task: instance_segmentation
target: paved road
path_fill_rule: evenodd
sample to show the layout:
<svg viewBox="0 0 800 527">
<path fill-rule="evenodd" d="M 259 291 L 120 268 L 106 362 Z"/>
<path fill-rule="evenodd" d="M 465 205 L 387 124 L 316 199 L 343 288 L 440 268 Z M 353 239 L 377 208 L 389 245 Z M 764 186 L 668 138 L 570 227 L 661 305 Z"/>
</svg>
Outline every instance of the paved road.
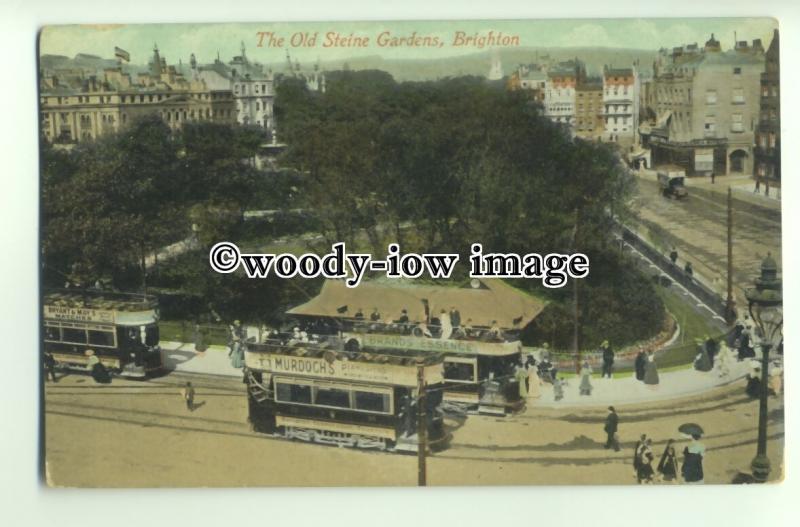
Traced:
<svg viewBox="0 0 800 527">
<path fill-rule="evenodd" d="M 108 486 L 112 487 L 179 486 L 416 485 L 416 460 L 415 456 L 363 451 L 272 439 L 251 432 L 246 422 L 246 400 L 243 386 L 238 380 L 207 376 L 171 375 L 144 382 L 116 380 L 110 385 L 97 385 L 89 377 L 73 375 L 46 386 L 46 452 L 48 480 L 58 486 Z M 463 423 L 452 422 L 452 447 L 428 459 L 429 484 L 440 485 L 598 483 L 635 484 L 630 465 L 634 441 L 643 432 L 654 437 L 657 456 L 669 437 L 682 441 L 676 427 L 687 421 L 699 422 L 707 431 L 707 483 L 729 483 L 739 470 L 746 470 L 755 452 L 757 402 L 744 397 L 742 381 L 689 399 L 637 405 L 618 405 L 623 450 L 617 453 L 603 448 L 604 407 L 572 409 L 534 407 L 507 419 L 471 415 Z M 769 453 L 778 477 L 783 444 L 783 402 L 774 398 L 770 401 Z M 180 387 L 189 378 L 197 388 L 199 407 L 193 414 L 186 410 L 178 394 Z"/>
<path fill-rule="evenodd" d="M 655 182 L 639 177 L 639 191 L 636 201 L 642 226 L 651 228 L 650 233 L 660 241 L 665 251 L 674 244 L 679 254 L 679 264 L 682 268 L 686 260 L 691 261 L 696 273 L 707 279 L 708 285 L 721 292 L 725 291 L 727 256 L 727 233 L 726 229 L 727 213 L 724 197 L 710 196 L 690 192 L 688 200 L 680 201 L 665 198 L 661 195 Z M 734 244 L 733 248 L 734 284 L 739 300 L 743 300 L 741 288 L 751 286 L 753 280 L 760 272 L 760 263 L 769 251 L 780 263 L 781 253 L 781 220 L 780 211 L 734 200 Z"/>
</svg>

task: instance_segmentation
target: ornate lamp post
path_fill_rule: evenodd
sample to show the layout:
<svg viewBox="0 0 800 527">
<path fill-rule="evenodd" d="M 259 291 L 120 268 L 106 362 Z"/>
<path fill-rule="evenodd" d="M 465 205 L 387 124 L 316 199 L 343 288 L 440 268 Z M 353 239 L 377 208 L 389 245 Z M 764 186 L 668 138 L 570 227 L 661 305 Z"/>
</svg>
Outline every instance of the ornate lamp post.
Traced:
<svg viewBox="0 0 800 527">
<path fill-rule="evenodd" d="M 757 453 L 751 464 L 753 478 L 758 482 L 766 482 L 770 472 L 770 463 L 766 454 L 767 446 L 767 412 L 769 352 L 772 347 L 778 345 L 782 337 L 782 325 L 783 321 L 782 304 L 782 284 L 777 275 L 777 265 L 769 252 L 761 265 L 761 276 L 754 281 L 756 287 L 745 290 L 745 295 L 748 301 L 749 311 L 752 318 L 760 331 L 762 356 Z"/>
</svg>

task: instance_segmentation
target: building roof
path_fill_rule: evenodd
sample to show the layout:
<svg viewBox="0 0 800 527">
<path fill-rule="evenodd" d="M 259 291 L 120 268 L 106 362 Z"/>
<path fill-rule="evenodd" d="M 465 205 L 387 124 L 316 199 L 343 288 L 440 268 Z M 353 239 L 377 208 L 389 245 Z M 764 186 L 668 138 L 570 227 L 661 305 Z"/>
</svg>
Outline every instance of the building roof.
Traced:
<svg viewBox="0 0 800 527">
<path fill-rule="evenodd" d="M 410 320 L 416 322 L 424 319 L 424 308 L 423 299 L 427 301 L 432 316 L 454 307 L 460 312 L 462 322 L 471 319 L 474 326 L 490 326 L 494 320 L 502 327 L 508 329 L 522 329 L 544 310 L 546 302 L 516 288 L 499 279 L 480 279 L 480 288 L 409 284 L 395 280 L 362 282 L 357 288 L 348 288 L 342 280 L 327 280 L 319 294 L 308 302 L 289 310 L 287 314 L 344 318 L 352 318 L 360 308 L 367 317 L 374 307 L 385 317 L 399 318 L 402 310 L 406 308 Z"/>
</svg>

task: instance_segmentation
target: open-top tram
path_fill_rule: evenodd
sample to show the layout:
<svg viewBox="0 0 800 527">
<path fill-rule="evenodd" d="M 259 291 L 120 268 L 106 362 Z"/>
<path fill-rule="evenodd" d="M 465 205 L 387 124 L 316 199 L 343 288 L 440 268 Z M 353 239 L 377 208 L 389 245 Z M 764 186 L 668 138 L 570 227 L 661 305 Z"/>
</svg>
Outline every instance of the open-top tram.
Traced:
<svg viewBox="0 0 800 527">
<path fill-rule="evenodd" d="M 514 371 L 522 362 L 522 347 L 518 334 L 544 309 L 544 302 L 497 279 L 474 280 L 466 287 L 415 285 L 394 282 L 372 281 L 362 282 L 358 288 L 347 288 L 342 281 L 328 280 L 319 295 L 308 302 L 289 310 L 288 314 L 304 319 L 310 328 L 326 321 L 324 326 L 330 328 L 335 321 L 343 347 L 352 351 L 368 348 L 439 353 L 443 356 L 443 409 L 461 412 L 476 412 L 504 416 L 525 406 Z"/>
<path fill-rule="evenodd" d="M 362 349 L 357 352 L 344 351 L 339 346 L 285 345 L 276 340 L 263 343 L 248 343 L 245 355 L 245 380 L 248 386 L 249 419 L 255 431 L 286 438 L 326 444 L 394 451 L 417 452 L 419 440 L 418 431 L 419 400 L 423 401 L 426 443 L 430 449 L 444 448 L 448 438 L 439 407 L 442 400 L 442 354 L 422 352 L 399 352 L 395 350 Z"/>
<path fill-rule="evenodd" d="M 45 291 L 43 302 L 43 330 L 44 352 L 52 355 L 58 368 L 86 371 L 89 363 L 88 349 L 112 373 L 134 378 L 142 378 L 161 369 L 162 365 L 158 324 L 158 303 L 155 297 L 147 295 L 87 290 L 65 289 Z"/>
</svg>

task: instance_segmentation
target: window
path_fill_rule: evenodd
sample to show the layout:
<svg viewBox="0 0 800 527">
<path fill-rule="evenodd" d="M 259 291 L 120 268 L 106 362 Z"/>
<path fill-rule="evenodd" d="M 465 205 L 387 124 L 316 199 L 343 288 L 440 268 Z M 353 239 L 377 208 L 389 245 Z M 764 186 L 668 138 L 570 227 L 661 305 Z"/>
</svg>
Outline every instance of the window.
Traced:
<svg viewBox="0 0 800 527">
<path fill-rule="evenodd" d="M 360 391 L 354 391 L 354 408 L 358 410 L 385 413 L 391 413 L 390 397 L 388 393 L 379 393 Z"/>
<path fill-rule="evenodd" d="M 289 402 L 305 404 L 311 404 L 311 385 L 305 385 L 282 383 L 276 382 L 276 401 L 283 402 Z"/>
<path fill-rule="evenodd" d="M 103 347 L 115 347 L 115 340 L 113 331 L 108 331 L 88 330 L 88 343 L 92 345 Z"/>
<path fill-rule="evenodd" d="M 732 100 L 733 104 L 745 104 L 744 90 L 741 88 L 734 88 L 732 92 Z"/>
<path fill-rule="evenodd" d="M 744 132 L 743 125 L 743 118 L 742 114 L 731 114 L 731 132 Z"/>
<path fill-rule="evenodd" d="M 45 330 L 44 341 L 50 341 L 57 342 L 61 340 L 60 328 L 52 326 L 45 326 Z"/>
<path fill-rule="evenodd" d="M 774 133 L 770 133 L 769 136 L 769 147 L 771 148 L 775 148 L 776 144 L 776 134 Z"/>
<path fill-rule="evenodd" d="M 472 382 L 475 382 L 475 363 L 467 363 L 444 361 L 444 378 L 448 380 Z"/>
<path fill-rule="evenodd" d="M 706 93 L 706 103 L 709 104 L 716 104 L 717 100 L 717 92 L 714 90 L 708 90 Z"/>
<path fill-rule="evenodd" d="M 87 344 L 87 335 L 86 330 L 82 329 L 66 328 L 62 328 L 62 341 L 65 342 L 79 344 Z"/>
<path fill-rule="evenodd" d="M 350 392 L 346 390 L 337 388 L 318 388 L 316 391 L 315 403 L 316 405 L 337 407 L 342 408 L 350 408 Z"/>
</svg>

